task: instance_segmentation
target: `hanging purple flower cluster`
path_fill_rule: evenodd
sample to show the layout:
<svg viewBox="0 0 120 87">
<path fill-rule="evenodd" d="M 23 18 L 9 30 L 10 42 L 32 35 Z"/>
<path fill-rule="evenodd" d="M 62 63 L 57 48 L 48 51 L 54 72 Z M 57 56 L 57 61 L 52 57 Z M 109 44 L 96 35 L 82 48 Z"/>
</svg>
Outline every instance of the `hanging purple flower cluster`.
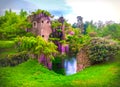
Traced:
<svg viewBox="0 0 120 87">
<path fill-rule="evenodd" d="M 39 63 L 45 63 L 45 55 L 41 54 L 39 58 L 38 59 Z"/>
<path fill-rule="evenodd" d="M 68 44 L 66 45 L 61 45 L 61 52 L 62 54 L 70 52 L 69 51 L 69 45 Z"/>
<path fill-rule="evenodd" d="M 48 64 L 47 62 L 47 67 L 50 69 L 52 69 L 52 62 L 49 60 Z M 49 58 L 48 57 L 48 59 L 49 59 Z"/>
<path fill-rule="evenodd" d="M 61 43 L 59 41 L 57 44 L 58 47 L 58 51 L 61 51 Z"/>
<path fill-rule="evenodd" d="M 65 49 L 66 53 L 69 53 L 69 47 L 68 43 L 65 47 Z"/>
<path fill-rule="evenodd" d="M 61 45 L 61 53 L 64 54 L 65 52 L 65 46 L 63 45 Z"/>
<path fill-rule="evenodd" d="M 68 53 L 69 53 L 69 45 L 67 43 L 66 45 L 62 44 L 59 42 L 58 41 L 56 45 L 58 46 L 58 50 L 61 54 Z"/>
<path fill-rule="evenodd" d="M 52 61 L 51 63 L 50 58 L 46 58 L 44 54 L 41 54 L 39 58 L 38 57 L 38 62 L 42 64 L 48 68 L 48 69 L 52 69 Z"/>
</svg>

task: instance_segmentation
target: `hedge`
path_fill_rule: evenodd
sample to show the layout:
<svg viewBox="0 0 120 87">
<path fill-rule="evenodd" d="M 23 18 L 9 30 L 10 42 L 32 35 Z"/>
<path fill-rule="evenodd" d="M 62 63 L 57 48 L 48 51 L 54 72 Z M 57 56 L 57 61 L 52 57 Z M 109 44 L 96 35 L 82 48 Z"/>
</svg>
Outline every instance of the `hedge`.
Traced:
<svg viewBox="0 0 120 87">
<path fill-rule="evenodd" d="M 14 66 L 26 61 L 29 59 L 29 54 L 28 56 L 27 52 L 23 51 L 24 52 L 20 52 L 15 54 L 10 55 L 6 58 L 4 58 L 0 59 L 0 66 L 4 67 L 7 66 Z"/>
</svg>

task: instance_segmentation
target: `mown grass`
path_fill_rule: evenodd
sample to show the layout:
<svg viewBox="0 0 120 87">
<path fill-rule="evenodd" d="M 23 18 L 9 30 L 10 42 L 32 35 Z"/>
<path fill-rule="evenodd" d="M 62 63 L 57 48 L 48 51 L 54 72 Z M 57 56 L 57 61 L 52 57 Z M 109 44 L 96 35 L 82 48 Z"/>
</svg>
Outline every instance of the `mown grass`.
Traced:
<svg viewBox="0 0 120 87">
<path fill-rule="evenodd" d="M 37 60 L 31 60 L 30 58 L 30 60 L 15 67 L 1 67 L 0 70 L 0 87 L 119 87 L 120 79 L 120 61 L 116 60 L 118 61 L 110 62 L 106 63 L 92 66 L 87 68 L 82 71 L 75 74 L 74 75 L 66 76 L 61 75 L 49 70 L 42 66 L 43 65 L 38 64 Z"/>
</svg>

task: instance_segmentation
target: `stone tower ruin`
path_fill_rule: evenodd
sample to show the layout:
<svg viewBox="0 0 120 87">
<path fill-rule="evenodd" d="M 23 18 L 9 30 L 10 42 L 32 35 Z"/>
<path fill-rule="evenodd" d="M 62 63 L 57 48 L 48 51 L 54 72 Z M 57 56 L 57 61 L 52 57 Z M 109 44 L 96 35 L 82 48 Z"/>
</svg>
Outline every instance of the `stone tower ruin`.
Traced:
<svg viewBox="0 0 120 87">
<path fill-rule="evenodd" d="M 41 36 L 46 40 L 48 40 L 49 36 L 50 35 L 52 31 L 51 26 L 50 17 L 45 15 L 46 14 L 41 13 L 40 14 L 36 14 L 28 16 L 28 21 L 32 23 L 32 27 L 29 31 L 36 35 L 37 37 L 37 35 Z"/>
</svg>

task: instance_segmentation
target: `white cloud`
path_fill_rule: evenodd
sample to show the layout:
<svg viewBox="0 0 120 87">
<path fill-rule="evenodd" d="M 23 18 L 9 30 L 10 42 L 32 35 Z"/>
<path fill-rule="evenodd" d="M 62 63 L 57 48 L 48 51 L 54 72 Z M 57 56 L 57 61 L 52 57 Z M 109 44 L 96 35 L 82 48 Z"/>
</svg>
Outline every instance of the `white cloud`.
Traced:
<svg viewBox="0 0 120 87">
<path fill-rule="evenodd" d="M 70 13 L 72 14 L 68 14 L 64 16 L 67 21 L 68 19 L 68 23 L 74 24 L 72 23 L 77 22 L 77 17 L 76 19 L 77 15 Z"/>
<path fill-rule="evenodd" d="M 96 21 L 100 20 L 104 21 L 111 20 L 118 22 L 120 22 L 120 13 L 118 9 L 120 8 L 119 0 L 115 0 L 117 1 L 115 3 L 114 0 L 109 0 L 111 1 L 106 0 L 102 1 L 104 0 L 66 0 L 66 3 L 70 6 L 72 7 L 73 13 L 73 14 L 77 15 L 82 16 L 84 21 L 88 20 L 89 21 L 91 20 Z M 71 20 L 70 18 L 71 22 L 73 19 Z M 72 14 L 71 17 L 72 19 Z"/>
</svg>

